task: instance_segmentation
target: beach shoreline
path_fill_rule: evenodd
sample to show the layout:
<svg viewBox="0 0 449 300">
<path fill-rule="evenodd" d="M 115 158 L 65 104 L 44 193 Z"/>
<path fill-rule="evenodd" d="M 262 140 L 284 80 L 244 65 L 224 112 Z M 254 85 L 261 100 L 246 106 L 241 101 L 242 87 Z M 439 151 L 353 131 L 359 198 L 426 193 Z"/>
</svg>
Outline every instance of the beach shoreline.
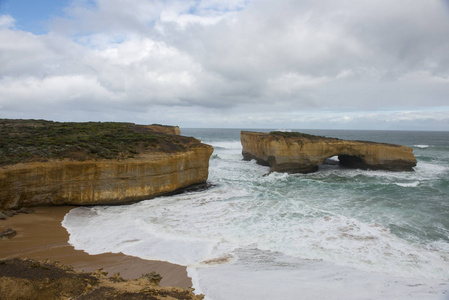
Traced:
<svg viewBox="0 0 449 300">
<path fill-rule="evenodd" d="M 126 279 L 138 278 L 143 274 L 155 271 L 162 276 L 161 286 L 168 286 L 186 288 L 192 286 L 192 281 L 187 275 L 186 267 L 162 261 L 152 261 L 117 253 L 107 253 L 95 255 L 91 255 L 81 250 L 76 250 L 68 243 L 69 235 L 61 223 L 65 215 L 75 206 L 56 206 L 52 207 L 34 207 L 35 214 L 20 214 L 0 221 L 0 232 L 10 228 L 16 231 L 17 235 L 10 239 L 4 237 L 0 242 L 0 259 L 25 258 L 30 258 L 43 261 L 44 260 L 58 261 L 66 265 L 70 265 L 79 271 L 92 272 L 102 268 L 111 276 L 118 271 L 122 277 Z"/>
</svg>

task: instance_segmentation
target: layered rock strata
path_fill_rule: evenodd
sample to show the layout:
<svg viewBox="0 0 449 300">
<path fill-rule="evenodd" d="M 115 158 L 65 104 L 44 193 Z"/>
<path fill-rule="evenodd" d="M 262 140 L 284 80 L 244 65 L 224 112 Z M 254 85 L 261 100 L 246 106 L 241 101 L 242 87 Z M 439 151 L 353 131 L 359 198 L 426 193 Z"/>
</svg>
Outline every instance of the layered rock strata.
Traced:
<svg viewBox="0 0 449 300">
<path fill-rule="evenodd" d="M 185 152 L 145 154 L 133 159 L 119 160 L 75 161 L 64 160 L 19 164 L 0 168 L 0 209 L 8 209 L 27 206 L 56 205 L 86 205 L 109 204 L 122 204 L 152 198 L 207 181 L 209 159 L 213 150 L 211 146 L 201 144 Z"/>
<path fill-rule="evenodd" d="M 137 154 L 126 157 L 121 156 L 111 159 L 94 158 L 76 153 L 69 157 L 31 161 L 0 166 L 0 211 L 22 207 L 50 205 L 78 205 L 123 204 L 148 199 L 158 196 L 172 193 L 191 186 L 206 183 L 208 176 L 209 159 L 213 151 L 212 146 L 206 145 L 195 139 L 174 135 L 179 134 L 179 128 L 159 125 L 147 126 L 141 126 L 133 125 L 139 133 L 152 135 L 156 134 L 157 142 L 152 144 L 146 150 L 141 146 Z"/>
<path fill-rule="evenodd" d="M 243 148 L 242 153 L 245 160 L 255 159 L 260 164 L 265 165 L 270 167 L 270 171 L 293 173 L 308 173 L 317 171 L 319 167 L 326 159 L 334 156 L 338 156 L 340 164 L 347 167 L 354 168 L 377 170 L 400 171 L 412 171 L 417 161 L 413 154 L 413 149 L 405 146 L 391 144 L 362 141 L 355 141 L 321 137 L 294 132 L 290 133 L 278 132 L 265 133 L 241 131 L 241 141 Z"/>
</svg>

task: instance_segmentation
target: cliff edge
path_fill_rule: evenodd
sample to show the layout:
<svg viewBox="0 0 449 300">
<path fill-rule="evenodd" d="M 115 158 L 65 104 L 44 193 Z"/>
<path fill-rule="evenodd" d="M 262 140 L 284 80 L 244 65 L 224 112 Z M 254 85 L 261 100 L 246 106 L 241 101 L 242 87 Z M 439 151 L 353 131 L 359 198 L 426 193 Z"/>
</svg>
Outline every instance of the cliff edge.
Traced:
<svg viewBox="0 0 449 300">
<path fill-rule="evenodd" d="M 277 132 L 265 133 L 241 131 L 241 141 L 243 148 L 242 153 L 245 160 L 255 159 L 260 164 L 270 166 L 270 171 L 293 173 L 308 173 L 317 171 L 319 166 L 328 158 L 338 156 L 341 165 L 351 168 L 378 170 L 401 171 L 412 171 L 417 161 L 413 154 L 413 150 L 408 147 L 399 145 L 364 141 L 353 141 L 322 137 L 295 132 Z"/>
<path fill-rule="evenodd" d="M 121 204 L 143 200 L 171 193 L 190 186 L 205 183 L 208 177 L 209 158 L 213 151 L 212 147 L 193 138 L 180 136 L 178 127 L 157 125 L 138 125 L 130 123 L 62 123 L 38 120 L 0 120 L 0 210 L 22 207 L 49 205 L 78 205 Z"/>
</svg>

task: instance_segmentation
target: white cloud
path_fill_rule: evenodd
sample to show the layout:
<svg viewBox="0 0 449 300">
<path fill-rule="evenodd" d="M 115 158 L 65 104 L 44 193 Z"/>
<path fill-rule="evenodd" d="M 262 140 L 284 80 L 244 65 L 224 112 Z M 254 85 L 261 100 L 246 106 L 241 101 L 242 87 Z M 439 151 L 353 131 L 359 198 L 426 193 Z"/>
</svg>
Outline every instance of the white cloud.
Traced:
<svg viewBox="0 0 449 300">
<path fill-rule="evenodd" d="M 8 15 L 0 15 L 0 28 L 4 27 L 6 28 L 10 28 L 15 26 L 15 20 L 12 16 Z"/>
<path fill-rule="evenodd" d="M 78 75 L 70 76 L 56 76 L 40 78 L 31 77 L 18 79 L 12 79 L 8 78 L 0 81 L 0 99 L 3 109 L 19 111 L 21 110 L 26 111 L 44 110 L 50 107 L 54 107 L 70 109 L 71 106 L 77 106 L 84 105 L 89 110 L 95 107 L 100 107 L 105 104 L 111 103 L 116 99 L 115 95 L 100 85 L 95 78 Z"/>
<path fill-rule="evenodd" d="M 386 0 L 348 1 L 344 0 L 320 1 L 269 0 L 195 1 L 136 0 L 131 3 L 117 0 L 74 0 L 65 10 L 67 16 L 54 19 L 51 31 L 45 35 L 36 35 L 15 29 L 12 16 L 0 16 L 0 95 L 1 117 L 24 113 L 26 107 L 41 107 L 32 117 L 51 111 L 63 118 L 73 118 L 66 110 L 84 112 L 92 118 L 128 119 L 165 118 L 181 125 L 216 124 L 266 127 L 263 122 L 291 124 L 295 120 L 305 126 L 362 126 L 393 126 L 394 120 L 413 126 L 404 113 L 387 114 L 383 112 L 414 111 L 413 117 L 416 122 L 448 125 L 447 120 L 436 113 L 448 106 L 449 84 L 449 35 L 448 10 L 441 1 L 400 0 L 392 2 Z M 358 111 L 364 111 L 361 117 L 352 114 Z M 418 119 L 419 110 L 427 117 Z M 385 122 L 374 122 L 371 115 Z"/>
</svg>

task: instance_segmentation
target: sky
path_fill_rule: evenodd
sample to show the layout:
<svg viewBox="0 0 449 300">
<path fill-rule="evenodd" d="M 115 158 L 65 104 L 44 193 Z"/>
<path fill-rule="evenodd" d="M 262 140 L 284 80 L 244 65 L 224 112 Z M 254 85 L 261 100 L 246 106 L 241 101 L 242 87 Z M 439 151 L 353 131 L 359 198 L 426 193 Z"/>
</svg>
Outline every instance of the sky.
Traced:
<svg viewBox="0 0 449 300">
<path fill-rule="evenodd" d="M 156 123 L 178 125 L 182 128 L 362 129 L 383 130 L 449 130 L 449 0 L 202 0 L 0 0 L 0 118 L 43 119 L 59 121 L 123 121 L 144 124 Z"/>
</svg>

